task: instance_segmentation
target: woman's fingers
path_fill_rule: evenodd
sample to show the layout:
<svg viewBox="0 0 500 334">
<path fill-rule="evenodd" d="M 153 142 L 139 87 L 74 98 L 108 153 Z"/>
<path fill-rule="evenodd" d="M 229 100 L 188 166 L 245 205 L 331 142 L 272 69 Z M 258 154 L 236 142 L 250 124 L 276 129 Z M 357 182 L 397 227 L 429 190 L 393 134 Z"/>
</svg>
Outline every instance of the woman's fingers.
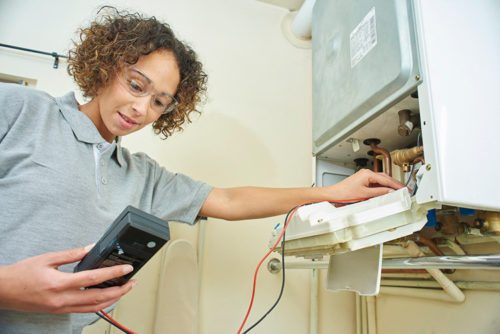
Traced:
<svg viewBox="0 0 500 334">
<path fill-rule="evenodd" d="M 366 188 L 365 191 L 366 197 L 372 198 L 370 197 L 375 197 L 387 194 L 393 191 L 394 191 L 394 189 L 385 187 L 369 187 L 371 188 Z"/>
<path fill-rule="evenodd" d="M 86 247 L 81 247 L 62 251 L 46 253 L 36 257 L 38 258 L 54 268 L 56 268 L 62 265 L 67 264 L 73 263 L 79 261 L 88 253 L 89 249 Z"/>
<path fill-rule="evenodd" d="M 96 285 L 106 281 L 112 279 L 123 276 L 133 271 L 133 267 L 128 264 L 123 265 L 119 265 L 91 270 L 87 270 L 75 273 L 69 273 L 65 275 L 64 279 L 63 288 L 77 288 L 88 287 Z"/>
<path fill-rule="evenodd" d="M 106 288 L 96 288 L 84 290 L 80 291 L 78 298 L 79 302 L 79 306 L 92 305 L 99 305 L 107 302 L 111 300 L 118 299 L 127 293 L 135 286 L 136 282 L 135 280 L 131 280 L 122 286 L 118 286 Z M 77 303 L 74 304 L 77 305 Z"/>
<path fill-rule="evenodd" d="M 394 189 L 399 189 L 404 187 L 404 184 L 387 175 L 388 174 L 380 173 L 372 173 L 368 178 L 369 183 L 370 185 L 374 185 L 388 187 Z"/>
<path fill-rule="evenodd" d="M 57 252 L 53 252 L 31 257 L 7 266 L 0 266 L 0 273 L 4 280 L 0 287 L 0 308 L 10 309 L 20 311 L 52 313 L 87 312 L 101 309 L 110 305 L 128 292 L 134 285 L 133 280 L 121 286 L 99 289 L 82 290 L 82 288 L 95 285 L 111 279 L 125 275 L 134 269 L 129 265 L 123 265 L 84 271 L 76 273 L 61 272 L 57 269 L 60 265 L 77 261 L 89 252 L 83 247 Z"/>
<path fill-rule="evenodd" d="M 92 310 L 90 312 L 96 312 L 93 310 L 99 310 L 112 304 L 120 299 L 120 298 L 131 290 L 135 284 L 134 279 L 124 284 L 125 285 L 106 288 L 97 288 L 81 290 L 81 289 L 68 290 L 59 294 L 56 300 L 51 304 L 51 307 L 48 311 L 52 313 L 86 312 L 80 310 Z"/>
<path fill-rule="evenodd" d="M 131 280 L 124 285 L 106 288 L 81 289 L 75 290 L 68 290 L 60 294 L 59 295 L 56 303 L 53 308 L 48 310 L 50 313 L 75 313 L 96 312 L 115 303 L 133 288 L 136 283 L 135 280 Z"/>
</svg>

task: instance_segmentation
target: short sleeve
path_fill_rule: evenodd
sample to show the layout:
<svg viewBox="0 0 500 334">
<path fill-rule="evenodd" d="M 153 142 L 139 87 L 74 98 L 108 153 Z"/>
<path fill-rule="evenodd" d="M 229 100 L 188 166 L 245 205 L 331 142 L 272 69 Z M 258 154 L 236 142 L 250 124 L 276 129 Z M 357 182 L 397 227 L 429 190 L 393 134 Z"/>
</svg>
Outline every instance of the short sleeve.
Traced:
<svg viewBox="0 0 500 334">
<path fill-rule="evenodd" d="M 197 181 L 183 174 L 170 172 L 156 163 L 154 167 L 155 169 L 156 184 L 153 193 L 152 212 L 153 214 L 166 220 L 182 222 L 190 224 L 194 224 L 197 220 L 201 208 L 213 187 L 203 182 Z"/>
</svg>

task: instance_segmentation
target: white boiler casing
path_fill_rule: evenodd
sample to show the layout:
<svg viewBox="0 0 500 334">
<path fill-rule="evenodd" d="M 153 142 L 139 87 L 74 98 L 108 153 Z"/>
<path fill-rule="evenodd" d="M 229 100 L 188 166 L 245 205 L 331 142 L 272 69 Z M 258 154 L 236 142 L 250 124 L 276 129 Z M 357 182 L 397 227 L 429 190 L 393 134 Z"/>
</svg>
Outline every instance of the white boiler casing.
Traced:
<svg viewBox="0 0 500 334">
<path fill-rule="evenodd" d="M 500 121 L 500 23 L 500 2 L 494 0 L 470 1 L 463 0 L 411 1 L 366 0 L 353 2 L 331 0 L 317 2 L 314 9 L 313 26 L 313 147 L 316 158 L 341 166 L 350 166 L 355 158 L 367 157 L 368 146 L 361 144 L 361 149 L 356 152 L 351 144 L 354 139 L 361 143 L 367 138 L 378 137 L 383 147 L 389 150 L 404 148 L 419 141 L 424 146 L 425 164 L 416 196 L 417 202 L 422 203 L 436 201 L 441 204 L 500 212 L 500 185 L 498 136 Z M 416 131 L 408 137 L 398 136 L 398 112 L 403 108 L 420 114 L 421 134 Z M 409 96 L 417 90 L 418 99 Z"/>
</svg>

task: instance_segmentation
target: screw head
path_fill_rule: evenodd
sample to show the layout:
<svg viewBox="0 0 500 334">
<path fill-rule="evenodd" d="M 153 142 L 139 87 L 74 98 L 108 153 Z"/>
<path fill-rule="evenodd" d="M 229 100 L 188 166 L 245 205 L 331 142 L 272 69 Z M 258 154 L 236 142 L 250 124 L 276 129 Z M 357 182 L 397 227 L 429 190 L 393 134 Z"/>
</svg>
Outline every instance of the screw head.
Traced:
<svg viewBox="0 0 500 334">
<path fill-rule="evenodd" d="M 427 164 L 426 166 L 426 170 L 429 171 L 430 171 L 432 167 L 431 168 L 431 164 Z"/>
</svg>

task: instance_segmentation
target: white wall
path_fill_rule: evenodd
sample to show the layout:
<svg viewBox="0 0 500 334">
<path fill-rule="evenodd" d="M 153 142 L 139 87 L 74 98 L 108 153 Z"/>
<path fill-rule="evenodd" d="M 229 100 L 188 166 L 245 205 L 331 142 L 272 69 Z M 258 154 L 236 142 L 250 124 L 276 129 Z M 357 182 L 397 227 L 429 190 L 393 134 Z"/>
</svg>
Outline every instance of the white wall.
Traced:
<svg viewBox="0 0 500 334">
<path fill-rule="evenodd" d="M 257 185 L 282 187 L 309 186 L 311 182 L 311 50 L 295 49 L 281 35 L 280 24 L 287 11 L 253 0 L 198 0 L 156 1 L 111 1 L 168 21 L 182 39 L 188 41 L 199 54 L 209 75 L 208 103 L 202 107 L 203 114 L 183 132 L 163 142 L 148 129 L 124 139 L 123 143 L 133 151 L 145 151 L 172 171 L 182 172 L 217 186 Z M 254 268 L 265 252 L 272 227 L 283 218 L 279 217 L 254 221 L 226 222 L 212 219 L 206 222 L 206 238 L 203 253 L 199 327 L 201 333 L 236 333 L 248 305 Z M 65 52 L 70 46 L 76 28 L 93 16 L 100 1 L 25 0 L 9 1 L 0 1 L 0 42 L 47 51 Z M 288 273 L 285 294 L 279 306 L 253 333 L 307 333 L 309 317 L 309 272 L 296 270 Z M 59 70 L 53 70 L 50 58 L 0 48 L 0 73 L 36 78 L 39 88 L 60 96 L 75 87 L 62 64 Z M 159 259 L 154 261 L 139 277 L 139 283 L 132 293 L 123 300 L 117 312 L 123 322 L 139 332 L 149 333 L 153 319 Z M 258 318 L 274 301 L 280 288 L 280 276 L 271 275 L 265 268 L 261 271 L 254 308 L 249 323 Z M 173 236 L 190 239 L 196 244 L 197 228 L 173 226 Z M 345 325 L 342 333 L 352 332 L 352 325 Z M 353 308 L 351 301 L 344 312 Z"/>
</svg>

